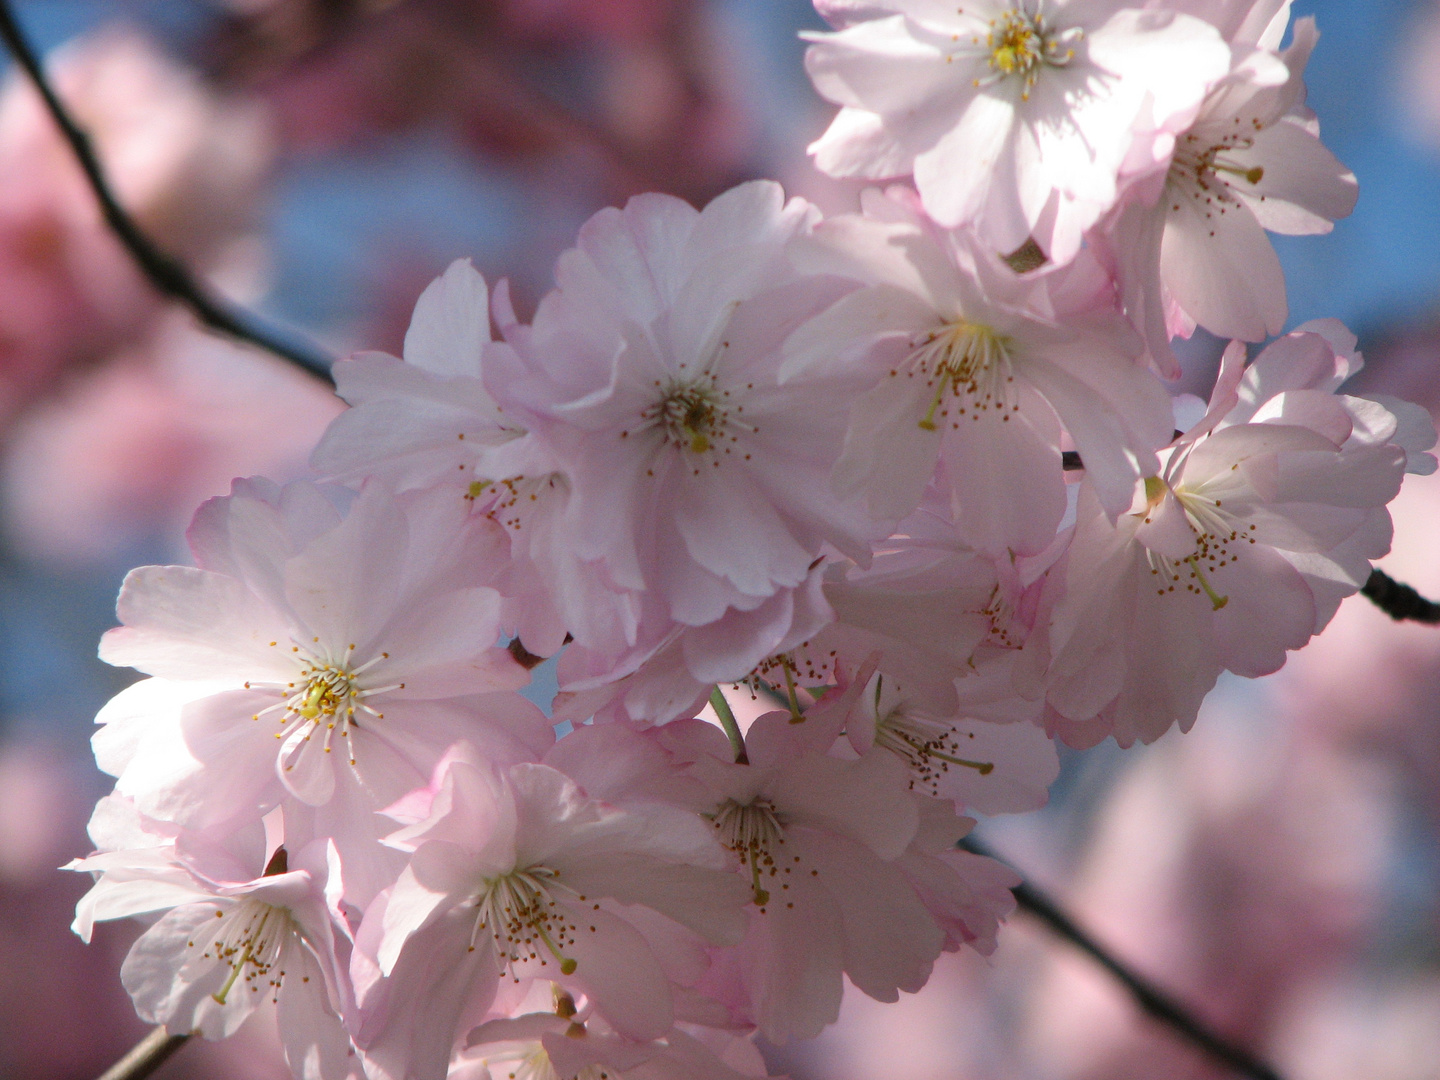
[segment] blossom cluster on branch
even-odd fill
[[[1266,675],[1325,625],[1390,544],[1389,504],[1406,472],[1434,471],[1430,418],[1416,406],[1339,392],[1362,362],[1344,326],[1319,320],[1246,354],[1286,323],[1285,284],[1266,232],[1321,233],[1354,205],[1355,180],[1324,147],[1304,100],[1303,71],[1317,33],[1279,0],[968,0],[818,0],[835,31],[814,35],[806,63],[818,90],[842,109],[811,152],[825,172],[899,182],[863,193],[858,211],[829,217],[766,180],[742,184],[698,210],[673,196],[641,195],[586,222],[530,322],[462,260],[421,295],[400,357],[361,353],[334,371],[348,405],[314,450],[315,481],[244,480],[200,508],[188,533],[196,566],[140,567],[127,578],[101,657],[147,674],[103,708],[94,752],[117,783],[90,823],[96,853],[70,866],[98,875],[75,920],[149,919],[121,974],[144,1019],[219,1039],[272,999],[289,1063],[299,1078],[728,1078],[765,1072],[752,1039],[812,1038],[837,1018],[844,981],[882,1002],[922,988],[942,951],[993,949],[1014,874],[956,846],[980,815],[1035,809],[1058,771],[1055,744],[1135,743],[1189,727],[1221,672]],[[1179,368],[1170,342],[1200,326],[1230,339],[1209,403],[1166,390]],[[557,656],[558,694],[548,715],[520,694],[539,658]],[[730,684],[780,704],[741,732],[719,688]]]

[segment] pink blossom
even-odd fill
[[[99,879],[77,908],[76,931],[88,941],[92,920],[162,915],[131,947],[120,974],[142,1020],[179,1032],[198,1032],[210,1040],[229,1037],[265,999],[277,1004],[281,1039],[291,1069],[299,1080],[335,1080],[363,1075],[340,1021],[350,997],[344,968],[349,949],[339,905],[342,892],[339,857],[333,843],[318,841],[289,859],[284,847],[275,850],[261,874],[256,873],[264,848],[241,843],[217,844],[212,836],[153,827],[122,804],[99,827],[99,839],[115,839],[120,833],[144,847],[106,850],[68,864],[67,869],[96,872]]]
[[[451,483],[464,488],[487,477],[479,467],[487,449],[524,435],[524,428],[504,417],[484,387],[481,375],[487,352],[508,347],[491,339],[488,289],[484,279],[467,260],[457,260],[419,296],[405,339],[403,360],[380,353],[361,353],[334,368],[338,394],[353,407],[335,419],[314,451],[313,464],[318,471],[346,483],[377,476],[399,492]]]
[[[579,1004],[557,984],[544,991],[554,999],[552,1012],[527,1012],[488,1020],[468,1034],[467,1047],[452,1064],[448,1080],[489,1080],[499,1072],[518,1080],[541,1080],[548,1076],[589,1076],[597,1073],[623,1080],[662,1080],[677,1076],[709,1080],[738,1080],[767,1074],[764,1063],[752,1042],[723,1031],[681,1024],[660,1038],[641,1043],[621,1037],[582,1000]]]
[[[1082,233],[1115,203],[1119,174],[1138,126],[1162,125],[1195,109],[1211,84],[1228,71],[1228,50],[1213,27],[1177,12],[1128,8],[1119,0],[1083,4],[1066,0],[981,0],[960,6],[929,0],[882,0],[870,4],[822,4],[822,12],[840,15],[841,30],[811,36],[805,64],[820,94],[843,107],[827,132],[809,148],[821,170],[836,176],[897,177],[912,173],[928,213],[947,226],[973,225],[989,250],[1010,254],[1032,238],[1051,259],[1065,264],[1079,251]]]
[[[900,522],[895,534],[878,547],[869,569],[834,567],[825,594],[837,613],[836,620],[788,658],[797,675],[804,674],[809,685],[865,683],[867,666],[881,675],[889,691],[930,715],[954,716],[961,711],[976,719],[1003,723],[1033,719],[1042,693],[1031,684],[1018,658],[1041,645],[1045,621],[1039,617],[1045,576],[1064,548],[1063,537],[1039,555],[992,558],[971,549],[958,538],[948,496],[932,484],[920,507]]]
[[[1152,0],[1147,6],[1162,7],[1202,19],[1214,25],[1225,40],[1236,46],[1278,49],[1289,22],[1292,0]]]
[[[1032,608],[1040,596],[1043,570],[1027,588],[1019,585],[1032,560],[993,562],[962,547],[940,516],[916,512],[886,544],[869,570],[829,575],[825,591],[838,613],[837,619],[799,647],[767,658],[747,680],[753,695],[788,696],[792,721],[842,727],[855,754],[865,755],[875,747],[906,765],[910,789],[990,813],[1030,809],[1042,805],[1059,766],[1048,738],[1030,722],[1040,718],[1042,692],[1016,682],[1016,658],[1026,647]],[[940,536],[927,535],[933,524]]]
[[[798,276],[787,262],[785,243],[813,226],[817,211],[799,199],[786,203],[778,184],[756,181],[731,190],[698,212],[679,200],[659,195],[637,197],[622,210],[602,210],[581,229],[579,246],[562,255],[557,265],[558,288],[543,300],[531,328],[508,324],[505,333],[520,362],[487,368],[486,384],[508,414],[522,415],[545,459],[553,462],[571,489],[557,539],[610,588],[643,594],[648,608],[621,638],[610,632],[598,638],[572,626],[579,644],[616,658],[619,671],[629,650],[654,651],[677,626],[706,627],[731,612],[754,612],[782,590],[800,587],[827,542],[863,561],[874,527],[856,507],[833,497],[828,484],[857,380],[844,368],[780,381],[780,344],[802,319],[834,301],[844,283]]]
[[[1318,37],[1313,18],[1296,23],[1293,43],[1281,53],[1277,47],[1289,16],[1286,5],[1257,45],[1237,40],[1232,71],[1211,90],[1193,122],[1173,139],[1173,148],[1143,168],[1133,165],[1125,199],[1096,238],[1114,261],[1127,310],[1146,335],[1153,355],[1168,378],[1180,374],[1168,341],[1176,333],[1189,337],[1197,324],[1222,337],[1258,342],[1283,330],[1287,312],[1285,285],[1280,263],[1264,232],[1322,234],[1353,209],[1357,194],[1355,178],[1319,141],[1318,122],[1304,104],[1304,69]],[[1243,25],[1236,32],[1243,40],[1249,27]]]
[[[1107,508],[1116,514],[1129,505],[1137,479],[1155,468],[1154,449],[1168,441],[1171,428],[1169,401],[1158,381],[1136,364],[1140,345],[1114,309],[1109,282],[1086,257],[1062,268],[1021,276],[976,244],[969,232],[936,227],[905,188],[865,193],[862,214],[831,218],[794,245],[796,262],[809,270],[847,276],[865,284],[795,332],[786,343],[786,378],[825,368],[833,356],[866,361],[874,383],[854,411],[834,481],[841,494],[864,493],[875,517],[896,519],[916,508],[940,461],[953,504],[960,538],[987,554],[1038,553],[1052,542],[1066,503],[1059,461],[1062,423],[1081,452]]]
[[[462,503],[420,495],[398,501],[376,486],[367,487],[343,515],[317,485],[240,481],[230,497],[211,500],[199,512],[189,535],[200,567],[143,567],[128,576],[117,607],[123,625],[105,635],[101,657],[153,675],[119,694],[101,712],[94,744],[98,762],[147,815],[193,828],[253,820],[285,800],[299,830],[307,819],[315,837],[334,837],[346,862],[348,899],[362,906],[398,872],[399,856],[377,845],[384,826],[373,813],[422,783],[446,746],[464,735],[503,760],[524,760],[544,751],[554,733],[538,710],[513,692],[527,675],[496,643],[500,597],[482,584],[490,537],[484,519],[467,519]]]
[[[1049,786],[1060,770],[1054,745],[1040,728],[1030,723],[993,723],[964,715],[934,712],[902,695],[893,683],[887,684],[880,673],[866,681],[845,714],[846,735],[856,752],[863,755],[873,748],[895,755],[909,768],[911,789],[985,813],[1016,813],[1039,808],[1047,802]]]
[[[654,804],[642,809],[609,805],[588,797],[562,773],[548,766],[524,764],[499,771],[461,745],[442,762],[430,787],[393,807],[390,815],[412,822],[389,838],[389,844],[414,854],[396,884],[372,904],[360,929],[354,970],[361,1011],[357,1042],[376,1075],[392,1078],[439,1075],[464,1027],[487,1011],[501,979],[547,978],[586,998],[616,1031],[639,1042],[661,1037],[672,1027],[675,1013],[665,965],[647,943],[643,913],[638,929],[627,910],[636,905],[715,944],[739,940],[746,889],[724,868],[724,857],[703,820],[680,809]]]
[[[1081,490],[1076,529],[1064,575],[1051,576],[1054,587],[1064,586],[1051,616],[1052,661],[1047,674],[1050,727],[1068,741],[1085,746],[1113,733],[1121,745],[1156,739],[1174,723],[1187,731],[1202,699],[1223,669],[1253,678],[1273,671],[1328,622],[1340,600],[1364,584],[1372,560],[1388,550],[1391,524],[1384,506],[1398,491],[1407,451],[1396,443],[1398,420],[1378,403],[1335,395],[1338,382],[1359,366],[1353,340],[1335,323],[1320,323],[1272,344],[1247,371],[1238,342],[1229,351],[1207,415],[1169,450],[1163,473],[1148,479],[1132,510],[1112,525],[1087,484]]]
[[[835,617],[824,591],[827,563],[817,558],[799,587],[779,590],[752,611],[729,609],[722,617],[701,627],[673,626],[659,647],[640,645],[616,658],[574,643],[561,658],[556,671],[562,692],[557,701],[557,714],[584,720],[588,716],[659,724],[698,713],[717,683],[737,683],[766,675],[774,666],[775,658],[800,651]],[[670,623],[648,603],[650,623]]]
[[[700,985],[773,1040],[812,1037],[837,1017],[844,973],[862,991],[880,1000],[895,1001],[900,990],[916,991],[924,984],[936,956],[957,936],[973,940],[986,934],[984,902],[968,907],[973,898],[944,859],[969,824],[949,813],[952,827],[935,825],[908,791],[906,770],[893,755],[873,753],[854,761],[828,755],[839,727],[818,718],[796,722],[780,711],[756,719],[745,736],[747,763],[732,763],[728,744],[717,729],[700,721],[679,721],[658,730],[654,737],[707,791],[702,806],[722,844],[732,852],[753,899],[744,943],[717,954],[715,968]],[[960,908],[968,908],[975,928],[965,935]],[[916,878],[936,887],[933,897],[912,882]]]
[[[316,448],[311,462],[322,474],[351,483],[375,476],[397,490],[445,489],[505,529],[510,538],[511,556],[503,571],[507,625],[515,627],[527,648],[538,655],[552,655],[572,629],[600,623],[613,608],[623,621],[628,608],[557,548],[555,517],[563,512],[568,488],[553,466],[533,455],[533,440],[523,441],[527,454],[497,457],[495,451],[527,434],[518,416],[504,415],[482,383],[485,357],[510,348],[491,339],[489,293],[485,281],[466,260],[456,260],[419,298],[405,339],[404,360],[378,353],[364,353],[336,365],[337,392],[353,407],[335,419]],[[506,294],[497,288],[497,301],[508,324],[515,322]]]
[[[1012,890],[1021,882],[1014,870],[993,859],[958,849],[957,844],[976,825],[973,819],[957,815],[949,800],[918,797],[919,826],[912,842],[896,864],[944,936],[944,951],[955,952],[965,945],[986,956],[994,952],[1001,921],[1016,908]]]

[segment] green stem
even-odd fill
[[[710,694],[710,702],[718,717],[731,745],[736,763],[749,764],[743,737],[731,707],[717,685]]]

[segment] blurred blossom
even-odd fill
[[[592,37],[623,41],[654,35],[685,6],[677,0],[502,0],[500,5],[508,22],[523,32],[532,35],[558,38],[573,37]]]
[[[284,480],[302,474],[311,448],[341,404],[324,384],[272,358],[196,330],[184,315],[167,320],[148,342],[130,349],[75,385],[54,402],[37,408],[17,426],[1,470],[13,546],[38,558],[61,563],[102,559],[157,536],[177,548],[195,507],[206,498],[228,492],[233,477],[261,473]]]
[[[59,863],[69,856],[77,838],[76,815],[88,792],[78,790],[78,769],[67,765],[56,748],[29,742],[10,741],[0,745],[0,888],[31,886],[45,882]]]
[[[719,22],[707,5],[666,0],[415,0],[409,3],[318,3],[311,0],[234,3],[249,14],[225,26],[213,44],[227,79],[250,88],[274,106],[285,143],[302,150],[326,150],[400,133],[427,130],[448,131],[485,158],[525,170],[527,182],[583,194],[585,211],[648,189],[669,191],[703,203],[749,170],[754,134],[741,108],[733,64],[725,65]]]
[[[1353,600],[1343,604],[1333,624],[1275,678],[1275,688],[1286,709],[1320,738],[1386,764],[1412,795],[1419,795],[1433,823],[1440,815],[1440,740],[1437,736],[1440,708],[1440,636],[1432,626],[1394,622],[1371,604]],[[1435,558],[1435,538],[1440,532],[1440,476],[1407,476],[1399,497],[1390,505],[1396,529],[1391,553],[1375,565],[1429,597],[1440,596],[1440,561]]]
[[[1433,148],[1440,147],[1440,64],[1435,63],[1440,54],[1440,5],[1433,0],[1421,0],[1412,19],[1412,25],[1399,52],[1400,77],[1407,88],[1404,99],[1408,120],[1413,126],[1410,134]]]
[[[57,91],[92,137],[119,198],[161,245],[199,269],[244,277],[245,264],[254,262],[254,243],[246,239],[270,155],[264,126],[255,110],[221,103],[133,29],[112,27],[58,49],[51,64]],[[0,95],[0,281],[0,422],[45,390],[66,365],[92,361],[117,343],[138,337],[162,305],[103,222],[96,201],[38,96],[15,70],[11,72]]]
[[[917,995],[904,994],[897,1003],[881,1003],[847,988],[839,1022],[811,1042],[770,1050],[766,1057],[774,1071],[782,1070],[799,1080],[995,1080],[1029,1080],[1034,1074],[1028,1072],[1009,1017],[1037,955],[1050,944],[1024,919],[1012,918],[1001,933],[995,955],[986,958],[969,951],[940,956],[929,983]]]
[[[1266,702],[1240,696],[1233,686],[1215,700],[1193,735],[1163,742],[1120,781],[1102,812],[1070,904],[1101,940],[1235,1041],[1265,1054],[1297,997],[1349,968],[1377,918],[1386,858],[1393,852],[1394,810],[1383,775],[1276,718]],[[1059,950],[1028,1008],[1031,1047],[1045,1074],[1069,1079],[1225,1075],[1143,1017],[1102,971]]]
[[[1358,1076],[1371,1080],[1431,1080],[1440,1075],[1440,979],[1429,973],[1392,979],[1377,987],[1343,984],[1327,987],[1297,1011],[1292,1030],[1286,1031],[1284,1060],[1293,1063],[1294,1074],[1308,1080],[1347,1080]]]

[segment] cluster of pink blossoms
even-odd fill
[[[698,210],[668,195],[643,195],[586,223],[529,325],[466,262],[457,262],[420,297],[401,358],[365,353],[336,367],[343,412],[315,449],[316,482],[243,481],[199,510],[190,532],[196,567],[142,567],[128,577],[101,656],[148,674],[102,710],[95,755],[118,782],[91,821],[97,853],[71,865],[99,876],[76,919],[149,918],[121,974],[144,1019],[219,1039],[272,999],[290,1066],[305,1080],[728,1078],[765,1072],[751,1038],[811,1038],[837,1018],[844,980],[881,1001],[921,989],[941,951],[992,948],[1016,878],[1002,865],[956,848],[975,818],[1039,807],[1058,768],[1054,744],[1134,743],[1189,726],[1220,673],[1267,674],[1323,627],[1390,544],[1389,503],[1407,472],[1433,471],[1434,428],[1418,407],[1338,392],[1362,362],[1342,325],[1313,322],[1246,356],[1286,320],[1284,281],[1265,232],[1322,232],[1353,206],[1355,181],[1320,143],[1301,78],[1316,33],[1278,0],[969,0],[824,0],[835,31],[814,36],[807,63],[817,88],[843,108],[812,152],[827,173],[915,180],[865,193],[859,212],[828,217],[769,182],[745,183]],[[1173,337],[1200,326],[1233,339],[1209,403],[1168,393]],[[557,655],[560,692],[548,716],[520,694],[539,658]],[[718,688],[735,683],[778,704],[741,733]]]

